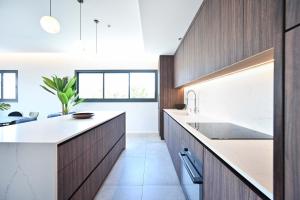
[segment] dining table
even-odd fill
[[[22,117],[10,116],[6,116],[4,117],[0,117],[0,127],[2,126],[6,126],[18,121],[21,120],[27,119],[29,117]]]

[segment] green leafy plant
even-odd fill
[[[60,101],[62,105],[62,114],[65,115],[69,113],[70,108],[75,106],[84,101],[84,99],[80,99],[77,93],[75,85],[77,80],[75,76],[70,79],[67,77],[60,78],[56,76],[52,76],[51,79],[46,77],[42,77],[44,85],[41,85],[41,87],[50,93],[57,96]]]
[[[0,103],[0,110],[2,111],[10,109],[11,106],[8,104],[4,103]]]

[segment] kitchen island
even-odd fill
[[[73,119],[71,115],[37,121],[29,123],[9,126],[0,128],[0,199],[10,200],[23,199],[37,200],[86,199],[84,200],[93,199],[108,174],[121,153],[125,148],[125,112],[97,112],[94,117],[90,119],[78,120]]]

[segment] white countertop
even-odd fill
[[[204,116],[196,115],[187,115],[185,111],[182,111],[170,109],[163,110],[166,112],[175,120],[210,149],[215,153],[235,170],[244,177],[250,182],[258,189],[271,199],[273,199],[273,140],[212,140],[208,138],[187,124],[189,122],[216,122],[216,121]]]
[[[71,115],[64,116],[52,118],[25,123],[2,127],[0,127],[0,144],[3,143],[47,143],[58,144],[63,142],[71,138],[103,123],[123,113],[119,111],[104,111],[100,112],[95,112],[95,116],[90,119],[85,119],[79,120],[73,119]]]

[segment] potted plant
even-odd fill
[[[10,109],[11,106],[8,104],[4,103],[0,103],[0,110],[2,111]]]
[[[41,87],[50,93],[57,96],[61,103],[62,107],[62,115],[67,115],[69,112],[70,108],[75,106],[84,101],[83,99],[80,99],[77,93],[76,87],[76,83],[77,79],[75,76],[70,79],[67,77],[60,78],[56,76],[52,76],[51,79],[46,77],[42,77],[44,85],[41,85]]]

